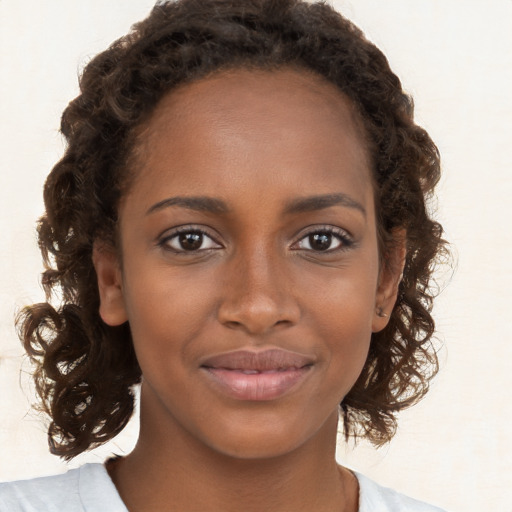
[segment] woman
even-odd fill
[[[46,211],[38,230],[46,268],[42,281],[48,293],[61,291],[62,302],[31,305],[20,320],[25,348],[36,364],[35,383],[51,422],[49,433],[50,451],[67,459],[111,439],[124,428],[133,411],[133,386],[141,383],[141,429],[134,452],[101,465],[88,465],[60,476],[0,486],[0,510],[166,511],[171,510],[348,510],[439,510],[388,490],[336,464],[334,455],[339,419],[346,437],[362,436],[379,445],[392,438],[398,411],[419,401],[438,365],[430,340],[434,329],[430,283],[433,264],[443,248],[442,229],[428,214],[425,202],[439,178],[439,152],[424,130],[414,124],[412,104],[381,52],[365,39],[359,30],[326,5],[292,0],[184,0],[157,4],[150,16],[90,63],[81,77],[81,93],[64,112],[61,127],[69,145],[63,158],[53,169],[45,186]]]

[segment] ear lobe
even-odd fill
[[[95,241],[93,245],[93,251],[92,258],[97,277],[100,301],[99,313],[101,318],[107,325],[114,326],[120,325],[127,321],[127,317],[122,286],[122,277],[118,257],[114,249],[105,243]]]
[[[403,273],[407,251],[406,248],[406,233],[405,229],[396,229],[393,234],[393,243],[384,256],[385,261],[382,264],[379,275],[379,279],[376,297],[375,309],[372,324],[372,332],[378,332],[385,328],[389,321],[389,317],[397,299],[398,289]]]

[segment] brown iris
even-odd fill
[[[329,233],[317,233],[309,235],[309,241],[310,247],[314,250],[320,251],[324,251],[330,248],[332,240],[332,235]]]
[[[189,251],[198,250],[201,246],[203,242],[203,234],[199,232],[188,232],[186,233],[181,233],[179,236],[179,244],[184,250]]]

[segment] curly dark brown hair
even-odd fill
[[[390,440],[396,429],[396,412],[422,399],[439,366],[432,340],[434,323],[431,312],[435,288],[432,276],[436,262],[446,249],[440,224],[432,220],[426,206],[440,175],[439,152],[427,133],[413,122],[413,100],[406,95],[383,54],[354,25],[324,3],[310,3],[300,0],[182,0],[157,3],[147,19],[135,25],[131,31],[89,62],[80,79],[80,95],[69,104],[62,117],[61,129],[67,141],[66,153],[49,174],[44,191],[46,214],[39,220],[39,242],[45,265],[42,281],[48,301],[25,308],[17,322],[26,351],[36,366],[34,378],[43,409],[51,418],[48,434],[51,452],[69,459],[110,439],[121,431],[134,411],[133,386],[141,381],[141,372],[133,349],[129,324],[111,328],[100,319],[97,281],[92,259],[93,240],[101,240],[116,245],[118,203],[130,184],[130,161],[136,142],[137,129],[150,115],[161,98],[173,88],[225,68],[277,69],[290,66],[320,75],[338,87],[353,102],[365,129],[374,172],[376,206],[381,258],[384,264],[396,227],[406,230],[407,256],[397,300],[386,328],[372,336],[368,358],[359,379],[341,404],[345,436],[363,436],[378,445]]]

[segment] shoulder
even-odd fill
[[[0,511],[3,512],[22,512],[50,511],[65,510],[64,506],[73,512],[83,510],[80,504],[79,493],[80,469],[73,469],[64,474],[5,483],[0,484]]]
[[[87,464],[79,468],[71,470],[64,474],[5,483],[0,483],[0,512],[60,512],[64,510],[68,512],[128,512],[102,464]]]
[[[377,510],[380,512],[446,512],[439,508],[406,496],[392,489],[381,486],[372,480],[359,473],[354,472],[358,480],[360,489],[359,496],[359,512],[372,512]]]

